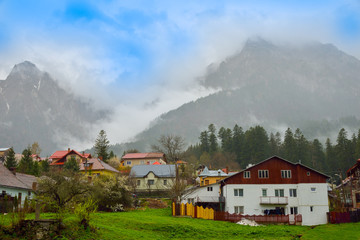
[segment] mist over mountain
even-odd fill
[[[20,152],[29,145],[36,141],[41,145],[43,156],[49,155],[54,151],[60,148],[71,147],[70,144],[76,141],[86,141],[89,137],[89,127],[100,119],[104,119],[109,114],[105,111],[96,111],[92,109],[90,104],[75,98],[74,95],[59,87],[57,83],[48,73],[40,71],[33,63],[26,61],[25,62],[15,65],[11,72],[5,80],[0,80],[0,147],[9,147],[13,146],[17,152]]]
[[[216,93],[185,104],[178,108],[160,116],[152,123],[148,129],[139,134],[134,142],[114,146],[115,152],[121,152],[127,148],[137,148],[142,151],[149,150],[150,146],[161,134],[174,134],[183,136],[190,143],[198,142],[199,135],[211,122],[219,127],[223,126],[232,128],[236,124],[245,128],[257,125],[261,125],[271,132],[279,131],[282,135],[287,127],[295,128],[299,127],[307,138],[319,138],[323,140],[328,137],[335,137],[341,127],[345,127],[350,130],[356,130],[360,128],[360,105],[358,104],[360,91],[360,60],[341,51],[331,44],[309,43],[301,46],[277,45],[262,39],[256,39],[247,41],[241,52],[226,59],[222,62],[212,64],[208,67],[207,74],[200,79],[202,86],[219,89]]]

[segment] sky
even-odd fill
[[[26,60],[33,62],[40,70],[48,72],[65,88],[82,98],[90,99],[96,108],[107,108],[113,111],[111,119],[95,126],[93,130],[95,134],[102,128],[106,131],[112,144],[128,140],[147,127],[151,121],[161,114],[214,91],[210,89],[205,89],[198,84],[198,79],[206,73],[206,68],[209,64],[221,62],[227,57],[239,52],[247,39],[259,36],[270,41],[296,44],[308,41],[316,41],[333,44],[343,51],[360,59],[360,0],[350,0],[256,1],[237,0],[221,1],[209,0],[173,1],[164,0],[154,1],[124,1],[98,1],[0,0],[0,79],[5,79],[14,65]]]

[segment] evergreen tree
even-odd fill
[[[40,167],[38,162],[36,161],[33,162],[33,167],[31,173],[31,174],[35,176],[39,176],[40,174]]]
[[[215,153],[218,149],[218,144],[216,134],[216,129],[214,125],[215,124],[211,124],[208,126],[209,140],[209,153],[211,154]]]
[[[244,160],[244,151],[245,145],[244,147],[245,141],[245,135],[243,131],[242,127],[240,127],[236,124],[233,129],[233,135],[232,148],[232,152],[234,152],[236,156],[236,160],[239,164],[240,163]]]
[[[294,136],[291,129],[289,128],[288,128],[285,133],[284,141],[282,147],[282,154],[284,158],[293,162],[296,162],[300,159],[297,159],[296,152],[296,146],[294,138]]]
[[[44,159],[46,160],[40,162],[40,172],[43,173],[49,172],[50,169],[50,165],[48,159]]]
[[[354,159],[360,159],[360,128],[358,131],[356,142],[355,148],[354,153],[355,151],[354,155]]]
[[[308,165],[309,166],[311,164],[310,159],[309,152],[310,152],[309,148],[309,144],[308,141],[307,141],[299,128],[297,128],[294,135],[295,151],[295,156],[296,158],[292,160],[295,161],[300,161],[306,165]]]
[[[109,156],[109,159],[111,159],[115,157],[117,157],[111,149]]]
[[[32,155],[30,147],[27,148],[22,151],[22,155],[23,155],[19,164],[18,171],[27,174],[32,174],[33,168],[33,160],[31,156]]]
[[[221,140],[221,148],[223,152],[232,152],[232,130],[230,128],[226,128],[222,127],[219,130],[218,135]]]
[[[351,142],[347,137],[347,133],[346,131],[343,127],[339,132],[337,139],[337,144],[335,147],[335,153],[337,158],[338,164],[338,169],[345,173],[346,168],[353,165],[353,159],[351,147]]]
[[[206,130],[200,133],[200,135],[199,140],[200,138],[200,148],[202,152],[208,152],[209,154],[210,150],[210,146],[208,133]]]
[[[109,158],[108,150],[109,146],[109,141],[107,138],[106,132],[103,130],[101,130],[95,142],[95,143],[94,147],[96,155],[100,158],[106,163]]]
[[[8,169],[15,168],[17,167],[17,163],[15,157],[15,153],[13,149],[14,148],[10,148],[8,152],[8,154],[6,158],[5,164],[4,164]]]
[[[245,163],[250,163],[255,164],[269,157],[269,141],[267,133],[263,127],[259,126],[251,127],[251,128],[245,132],[246,155],[246,159],[249,161]],[[245,167],[247,166],[242,166]]]
[[[269,144],[269,155],[273,156],[275,155],[279,156],[280,154],[282,142],[281,141],[281,136],[279,132],[276,132],[275,136],[272,132],[270,135]]]
[[[314,139],[311,145],[311,165],[309,165],[315,169],[317,169],[323,171],[325,170],[325,155],[324,150],[322,145],[318,139]]]
[[[71,158],[67,160],[64,165],[64,168],[71,171],[78,172],[80,169],[79,165],[75,158]]]
[[[326,169],[328,172],[332,172],[332,170],[336,169],[336,160],[335,151],[333,146],[329,138],[327,138],[325,145],[325,163]]]

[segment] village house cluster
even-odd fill
[[[84,174],[93,177],[100,175],[127,175],[130,180],[129,183],[134,194],[146,194],[160,197],[169,196],[168,192],[173,191],[174,185],[180,181],[187,186],[175,200],[179,203],[188,204],[210,208],[214,210],[235,214],[264,216],[271,215],[288,215],[290,220],[300,217],[302,225],[313,225],[324,224],[328,222],[327,214],[332,203],[338,201],[342,208],[356,209],[360,207],[360,180],[360,160],[350,167],[345,178],[340,185],[331,185],[330,177],[300,163],[293,163],[278,156],[274,156],[254,165],[250,165],[245,169],[237,172],[231,171],[227,168],[211,170],[206,166],[190,169],[192,180],[180,178],[188,167],[186,162],[180,160],[173,164],[168,164],[165,153],[127,153],[121,159],[119,169],[115,168],[89,153],[79,152],[70,148],[67,150],[54,152],[47,160],[43,159],[38,156],[32,156],[35,161],[49,161],[51,168],[62,169],[67,161],[74,160],[79,164],[79,171]],[[0,164],[0,198],[17,196],[23,202],[25,197],[32,198],[36,189],[36,177],[7,169],[4,165]],[[0,158],[1,164],[6,158],[7,148],[0,148]],[[339,194],[335,196],[336,189]]]

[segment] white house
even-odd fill
[[[194,205],[212,208],[216,210],[220,210],[220,203],[219,199],[220,195],[220,184],[218,183],[213,183],[215,184],[211,184],[204,186],[196,186],[185,190],[181,198],[181,203],[191,203]]]
[[[32,198],[33,192],[33,191],[36,187],[36,177],[34,176],[20,173],[16,173],[9,170],[2,164],[0,162],[0,192],[1,196],[9,195],[13,197],[17,196],[19,200],[21,199],[22,203],[25,199],[25,197]]]
[[[274,156],[248,168],[240,172],[221,181],[219,187],[220,196],[217,191],[212,192],[213,199],[218,198],[218,203],[221,210],[231,213],[236,213],[250,215],[289,214],[291,215],[302,214],[302,225],[310,225],[327,224],[327,218],[326,214],[329,210],[328,204],[327,183],[328,176],[299,163],[293,163],[278,157]],[[189,201],[189,198],[200,199],[206,195],[206,186],[184,197],[184,202]]]

